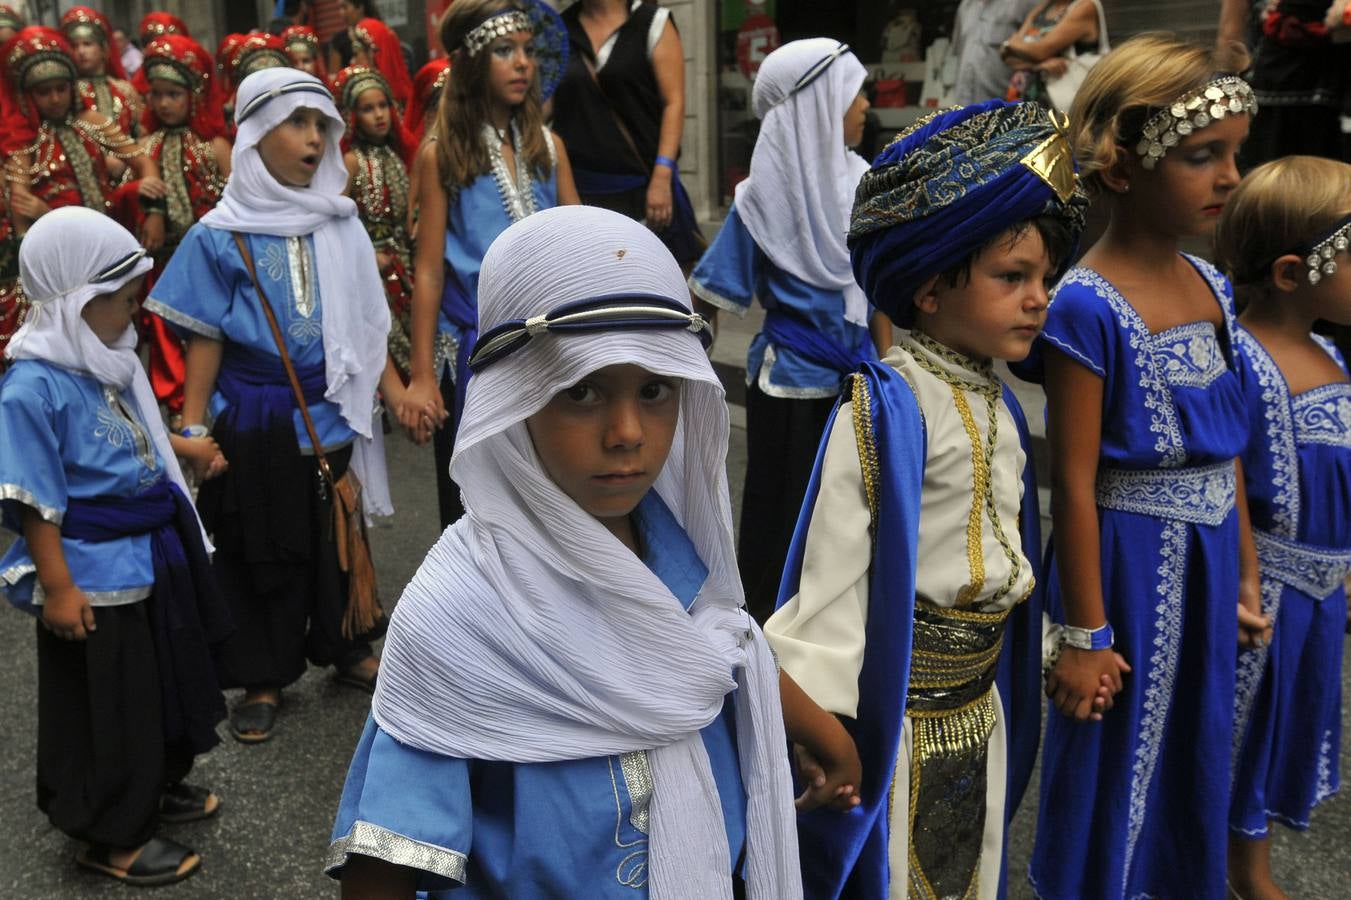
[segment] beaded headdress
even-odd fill
[[[468,32],[463,41],[463,45],[470,57],[477,55],[482,49],[498,38],[523,31],[535,31],[528,16],[523,12],[512,9],[492,16]]]
[[[60,23],[62,30],[71,41],[86,39],[92,39],[107,46],[109,39],[108,21],[100,13],[86,6],[76,6],[67,11],[61,18]]]
[[[306,48],[313,54],[317,55],[319,48],[319,39],[317,34],[312,28],[302,25],[292,25],[282,31],[281,36],[284,47],[289,51],[294,46],[302,46]]]
[[[1351,214],[1333,226],[1331,230],[1315,241],[1309,243],[1300,248],[1308,268],[1307,277],[1310,285],[1316,285],[1326,276],[1333,276],[1338,270],[1337,255],[1351,247]]]
[[[249,34],[234,46],[229,61],[229,69],[233,82],[237,85],[247,76],[264,68],[273,67],[290,67],[290,59],[285,53],[280,37],[268,34]]]
[[[534,34],[533,44],[542,100],[547,100],[554,92],[566,68],[569,50],[569,40],[566,26],[558,12],[550,5],[542,0],[516,0],[516,5],[491,16],[468,32],[460,43],[471,59],[497,38],[523,31]]]
[[[201,48],[182,35],[156,37],[145,45],[142,69],[148,79],[159,79],[177,83],[200,95],[206,88],[210,79],[211,60]]]
[[[1258,106],[1254,93],[1246,81],[1235,75],[1221,75],[1202,87],[1184,94],[1146,120],[1135,149],[1144,168],[1151,170],[1166,153],[1188,135],[1232,115],[1256,113]]]
[[[339,105],[345,109],[353,109],[356,100],[362,92],[370,88],[378,88],[392,99],[392,93],[388,82],[380,72],[372,68],[361,66],[349,66],[340,71],[334,79],[334,83],[338,96]]]
[[[11,7],[7,5],[0,5],[0,28],[11,28],[16,30],[20,30],[25,27],[25,22],[21,16]]]
[[[143,43],[147,43],[155,38],[170,34],[174,34],[191,37],[190,31],[184,22],[176,16],[163,12],[152,12],[144,16],[138,29],[140,37]]]
[[[44,81],[61,78],[73,81],[76,77],[76,71],[69,47],[59,33],[47,28],[35,27],[26,29],[13,39],[5,63],[11,83],[23,91]]]

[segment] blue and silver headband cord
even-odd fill
[[[320,94],[332,100],[332,96],[328,89],[321,84],[309,80],[294,82],[279,86],[256,96],[236,112],[235,119],[236,126],[242,125],[245,120],[263,107],[272,100],[282,95],[300,92],[307,92]]]
[[[686,330],[698,336],[706,350],[714,338],[707,320],[673,300],[659,295],[625,293],[600,296],[567,303],[543,315],[501,323],[480,336],[468,361],[469,370],[476,372],[524,347],[534,337],[545,334],[563,335],[615,330],[649,329]]]
[[[88,282],[92,284],[99,284],[115,280],[132,270],[139,261],[146,256],[147,250],[141,246],[94,275]]]
[[[850,46],[842,41],[837,47],[807,70],[794,84],[790,91],[783,99],[786,100],[807,87],[818,78],[841,56],[850,51]]]

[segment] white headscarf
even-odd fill
[[[687,331],[615,330],[567,335],[545,334],[473,375],[451,465],[468,513],[434,547],[395,608],[372,710],[381,727],[403,743],[449,756],[540,763],[648,750],[654,784],[648,866],[653,899],[731,897],[730,860],[716,785],[699,730],[717,718],[727,692],[735,687],[736,735],[747,799],[749,896],[758,900],[790,900],[801,895],[795,827],[775,664],[759,628],[745,612],[735,558],[725,465],[729,420],[722,389],[697,338]],[[547,477],[524,422],[558,393],[600,368],[622,362],[682,380],[680,417],[670,455],[654,487],[686,532],[710,573],[689,613],[650,569]],[[680,268],[656,236],[628,218],[606,210],[573,206],[542,211],[514,225],[495,240],[484,259],[479,290],[480,333],[506,321],[531,318],[573,301],[626,292],[656,294],[690,307]]]
[[[385,292],[369,236],[357,216],[356,203],[343,194],[348,178],[339,142],[346,127],[327,90],[316,77],[292,68],[278,67],[257,71],[242,80],[237,93],[236,117],[243,115],[232,152],[232,171],[219,204],[202,218],[202,224],[222,230],[292,237],[313,234],[321,300],[327,399],[335,403],[346,423],[359,434],[351,465],[364,487],[363,495],[367,514],[387,515],[393,513],[384,462],[382,429],[373,427],[374,396],[385,363],[390,322]],[[324,153],[309,187],[301,188],[284,185],[267,171],[257,147],[260,140],[299,108],[317,109],[329,120]],[[319,91],[296,86],[319,87]]]
[[[84,207],[63,207],[44,214],[31,226],[21,245],[19,259],[21,284],[32,305],[25,322],[6,347],[6,356],[12,360],[37,359],[89,375],[100,383],[122,391],[130,388],[141,418],[150,433],[169,479],[191,497],[162,421],[157,401],[136,352],[137,332],[132,323],[112,345],[105,344],[81,317],[85,305],[97,296],[113,293],[153,268],[153,260],[126,229],[107,216]],[[120,262],[128,261],[140,250],[141,256],[109,280],[91,284],[91,279]],[[213,549],[204,532],[202,538],[209,553]]]
[[[847,321],[867,326],[867,299],[855,281],[846,242],[855,189],[869,163],[844,145],[843,118],[861,88],[868,72],[855,56],[847,50],[834,59],[814,80],[794,92],[800,79],[842,46],[834,39],[816,38],[790,42],[768,54],[758,70],[752,96],[753,111],[763,121],[752,155],[749,176],[735,188],[736,209],[752,237],[776,267],[820,288],[843,291]]]

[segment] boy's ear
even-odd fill
[[[1285,254],[1273,261],[1269,271],[1274,287],[1281,292],[1290,293],[1296,290],[1302,285],[1307,283],[1305,272],[1306,267],[1303,259],[1295,254]]]
[[[939,306],[939,284],[940,274],[936,274],[922,284],[915,292],[913,302],[916,308],[921,312],[928,314],[937,313]]]

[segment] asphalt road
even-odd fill
[[[246,747],[228,738],[201,761],[189,780],[212,787],[223,798],[222,810],[213,820],[168,828],[165,832],[195,847],[204,857],[203,869],[186,883],[154,891],[156,900],[336,897],[336,886],[322,874],[322,864],[349,757],[368,710],[368,696],[333,683],[330,671],[312,670],[286,694],[275,738],[268,743]],[[33,804],[36,697],[33,621],[8,609],[0,609],[0,645],[12,648],[0,661],[0,719],[0,898],[87,898],[132,896],[130,889],[76,868],[71,861],[79,846],[51,827]],[[395,599],[438,533],[431,452],[396,437],[389,442],[389,465],[397,512],[391,523],[373,530],[373,549],[383,597]],[[1337,898],[1351,896],[1351,803],[1335,798],[1315,812],[1312,830],[1303,836],[1278,829],[1274,858],[1278,880],[1295,898]],[[1036,789],[1034,782],[1011,834],[1010,898],[1032,897],[1023,878],[1034,829]],[[745,452],[744,432],[734,427],[729,461],[734,505],[739,499]],[[1344,711],[1344,730],[1351,732],[1351,717]]]

